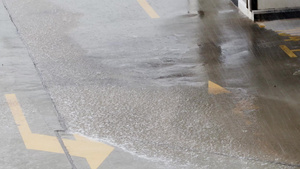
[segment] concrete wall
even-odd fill
[[[293,7],[292,8],[296,7],[300,7],[300,0],[258,0],[258,9],[262,9],[279,8],[284,8],[291,7],[289,8]]]

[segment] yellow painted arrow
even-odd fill
[[[227,93],[231,93],[231,92],[222,87],[217,84],[213,82],[209,81],[208,84],[208,93],[211,94],[215,95]]]
[[[25,117],[19,104],[15,94],[5,94],[6,99],[14,118],[25,145],[27,149],[51,152],[56,153],[64,153],[63,149],[62,149],[60,144],[56,137],[52,136],[43,135],[37,134],[32,133],[27,122]],[[97,169],[113,150],[115,148],[102,143],[89,140],[83,137],[78,135],[74,135],[76,140],[63,139],[63,141],[68,150],[71,155],[85,158],[92,169]]]

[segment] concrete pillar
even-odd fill
[[[188,4],[188,13],[193,14],[198,14],[199,8],[199,1],[197,0],[187,0]]]

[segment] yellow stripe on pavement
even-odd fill
[[[282,30],[278,30],[275,32],[296,32],[300,31],[300,27],[296,27],[298,28],[290,29]]]
[[[285,41],[292,41],[297,42],[295,41],[300,41],[300,36],[290,36],[289,39],[285,39]]]
[[[300,27],[295,29],[284,30],[276,31],[281,36],[300,36]]]
[[[280,30],[275,32],[287,32],[291,33],[296,32],[300,32],[300,27],[298,28],[286,30]]]
[[[217,95],[219,94],[232,93],[219,85],[211,81],[208,81],[208,93],[210,94]]]
[[[296,58],[297,57],[294,53],[292,49],[291,51],[286,45],[280,45],[280,47],[288,56],[292,58]]]
[[[146,0],[137,0],[138,2],[148,15],[152,18],[160,18],[159,16],[149,4]]]
[[[30,129],[20,106],[17,100],[16,95],[12,94],[9,94],[5,95],[5,96],[13,116],[23,140],[25,145],[27,149],[33,149],[42,151],[46,151],[56,153],[64,153],[64,152],[61,147],[59,142],[56,137],[49,136],[43,135],[33,134]]]
[[[7,94],[5,96],[10,109],[18,128],[24,143],[27,149],[43,151],[63,154],[64,152],[57,138],[53,136],[50,136],[32,133],[29,126],[23,113],[20,105],[15,94]],[[97,169],[101,164],[109,155],[114,149],[114,148],[108,145],[102,143],[89,140],[83,137],[78,135],[74,135],[75,140],[62,139],[63,141],[70,154],[70,155],[85,158],[90,166],[91,169]]]
[[[257,23],[260,28],[265,28],[266,27],[264,23],[258,22]]]

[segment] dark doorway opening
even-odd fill
[[[259,0],[250,0],[250,11],[254,10],[258,10],[258,5],[257,1]]]

